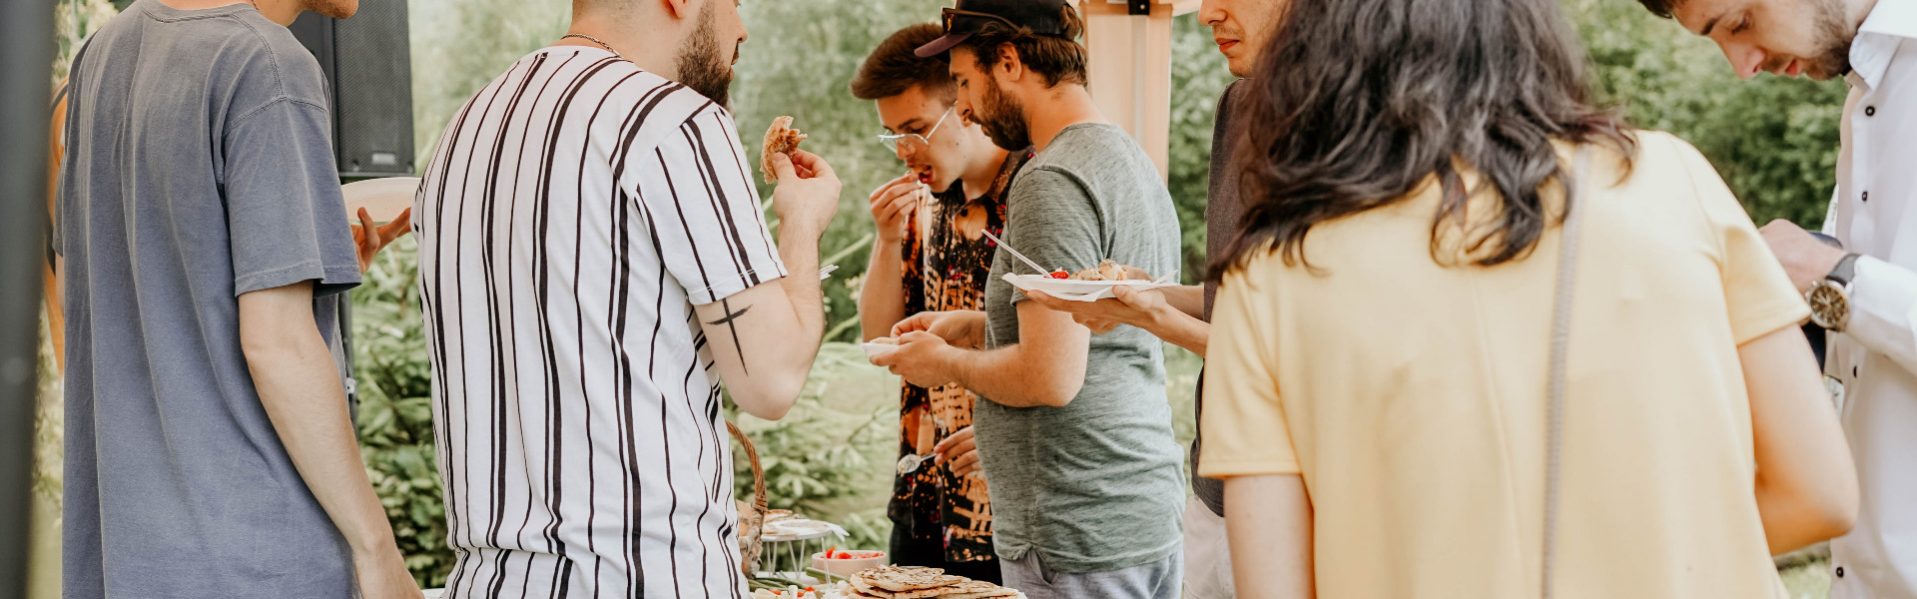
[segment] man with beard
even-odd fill
[[[758,194],[725,99],[745,29],[733,0],[575,0],[572,27],[564,38],[523,58],[469,100],[444,133],[419,193],[420,281],[434,369],[434,414],[451,545],[459,560],[447,584],[450,597],[744,597],[728,437],[721,416],[721,380],[742,411],[767,420],[783,417],[799,394],[824,332],[817,243],[836,209],[840,183],[824,160],[803,151],[774,157],[779,183],[772,202],[781,222],[776,246],[758,206]]]
[[[889,336],[892,327],[909,315],[925,311],[980,310],[997,246],[984,233],[1004,234],[1005,198],[1015,174],[1030,156],[1030,150],[1011,152],[996,146],[981,127],[956,115],[956,93],[945,57],[920,58],[914,51],[944,34],[939,26],[927,23],[909,26],[887,37],[866,59],[851,84],[854,96],[874,102],[886,132],[878,137],[906,164],[907,172],[874,190],[868,201],[877,229],[877,240],[859,299],[859,313],[865,340]],[[928,388],[905,383],[900,395],[900,454],[933,458],[898,473],[888,511],[893,527],[889,558],[896,564],[944,568],[949,573],[997,583],[1002,579],[992,546],[992,511],[986,481],[980,473],[972,420],[977,396],[959,386]]]
[[[1826,229],[1840,239],[1841,247],[1828,246],[1792,223],[1776,220],[1762,229],[1765,240],[1813,306],[1813,320],[1830,332],[1826,373],[1844,383],[1843,419],[1856,463],[1862,495],[1859,514],[1853,532],[1832,542],[1832,597],[1917,598],[1917,466],[1909,458],[1917,453],[1917,247],[1905,242],[1917,238],[1917,168],[1909,140],[1917,139],[1917,4],[1907,0],[1641,0],[1646,7],[1717,43],[1741,78],[1761,72],[1821,79],[1844,77],[1851,89],[1843,114],[1837,188]]]
[[[284,27],[306,10],[341,19],[356,12],[357,0],[141,0],[107,23],[83,48],[72,69],[55,235],[65,293],[67,350],[63,589],[67,598],[140,597],[420,597],[360,458],[336,362],[328,346],[338,325],[330,308],[356,283],[369,251],[357,252],[347,222],[331,141],[327,94],[318,63]],[[389,231],[368,230],[382,245]]]
[[[1065,300],[1034,291],[1029,297],[1052,309],[1067,312],[1095,332],[1106,332],[1123,325],[1139,328],[1201,356],[1206,356],[1216,282],[1200,285],[1141,291],[1121,287],[1114,290],[1114,299],[1085,302]],[[1193,495],[1184,509],[1185,598],[1192,599],[1228,599],[1236,596],[1224,518],[1224,491],[1222,481],[1195,476],[1202,437],[1194,439],[1189,455]],[[1196,17],[1213,30],[1215,41],[1233,76],[1247,77],[1277,21],[1280,4],[1277,0],[1204,0]],[[1244,212],[1237,189],[1236,173],[1229,168],[1235,140],[1230,107],[1243,87],[1243,81],[1234,82],[1219,101],[1215,119],[1206,220],[1209,255],[1219,255],[1239,229]],[[1203,413],[1202,373],[1194,408]]]
[[[956,384],[980,394],[973,428],[994,501],[995,544],[1006,584],[1036,599],[1059,597],[1168,598],[1180,595],[1180,513],[1184,498],[1180,456],[1171,428],[1160,341],[1131,326],[1096,336],[1068,316],[1029,301],[1001,277],[987,285],[984,311],[924,312],[896,325],[900,349],[876,360],[918,386]],[[1149,158],[1124,131],[1104,120],[1085,89],[1085,49],[1075,41],[1084,24],[1064,0],[964,0],[945,12],[945,36],[919,50],[922,57],[951,52],[951,72],[958,87],[958,115],[979,124],[1001,149],[1036,148],[1037,154],[1023,167],[1009,193],[1005,242],[994,260],[993,273],[1030,273],[1009,251],[1014,248],[1049,268],[1086,269],[1109,259],[1157,275],[1176,274],[1180,234],[1169,195]]]

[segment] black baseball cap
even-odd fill
[[[1037,35],[1066,38],[1066,28],[1062,16],[1067,0],[959,0],[954,8],[943,9],[942,14],[945,35],[917,49],[915,53],[918,57],[928,58],[946,53],[978,32],[986,23],[997,22],[1016,28],[1027,28]]]

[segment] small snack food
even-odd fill
[[[766,183],[777,183],[777,175],[774,167],[773,157],[779,154],[790,154],[798,150],[800,145],[809,136],[791,126],[795,119],[789,115],[775,118],[765,137],[762,155],[762,170]]]

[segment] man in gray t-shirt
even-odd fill
[[[1180,596],[1180,515],[1184,501],[1180,450],[1172,434],[1160,341],[1143,331],[1127,327],[1096,336],[1063,314],[1031,302],[999,277],[987,285],[984,313],[925,313],[898,324],[899,350],[874,360],[920,386],[957,382],[986,399],[975,408],[977,445],[994,501],[995,544],[1006,584],[1032,597],[1168,598]],[[947,35],[920,52],[951,52],[960,115],[980,124],[999,147],[1035,147],[1039,152],[1022,168],[1008,196],[1005,241],[1047,269],[1084,270],[1109,259],[1159,276],[1176,274],[1180,236],[1171,200],[1153,164],[1123,131],[1105,122],[1086,92],[1078,16],[1061,0],[963,0],[947,22]],[[995,276],[1032,270],[1001,247],[994,262]]]
[[[332,312],[315,309],[360,282],[360,259],[375,247],[357,249],[348,228],[331,146],[327,96],[316,60],[282,26],[309,7],[343,18],[356,8],[355,0],[257,0],[141,0],[107,23],[84,47],[72,69],[56,233],[65,296],[67,352],[63,591],[66,598],[341,598],[366,597],[418,597],[356,450],[338,370],[327,346]]]

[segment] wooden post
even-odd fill
[[[1090,93],[1106,117],[1126,130],[1139,142],[1156,166],[1162,179],[1168,175],[1172,33],[1173,17],[1195,11],[1199,0],[1150,0],[1149,15],[1135,15],[1127,0],[1078,0],[1079,8],[1086,21],[1086,44],[1089,55],[1088,72]]]

